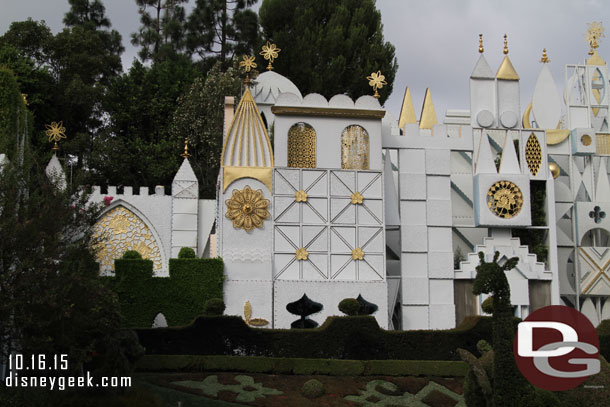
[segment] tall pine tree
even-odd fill
[[[259,11],[259,17],[264,37],[276,43],[282,50],[281,57],[273,63],[276,71],[290,78],[304,94],[315,92],[322,94],[328,98],[336,94],[346,92],[353,98],[372,93],[366,77],[373,72],[381,71],[389,84],[380,90],[382,103],[391,94],[393,82],[398,67],[395,56],[395,48],[391,43],[384,41],[380,12],[376,9],[374,0],[328,0],[323,2],[312,0],[264,0]]]

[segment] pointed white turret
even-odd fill
[[[171,257],[176,258],[179,252],[182,247],[190,247],[197,253],[198,200],[198,181],[188,159],[188,152],[185,151],[185,157],[172,183],[172,203],[171,244]]]
[[[475,167],[475,174],[493,174],[497,173],[496,166],[492,155],[491,148],[487,134],[483,131],[479,145]]]
[[[557,128],[561,117],[561,106],[560,95],[558,89],[548,66],[549,61],[545,50],[541,60],[542,66],[534,90],[532,104],[532,109],[534,116],[539,128],[546,129],[553,129]]]
[[[471,127],[493,127],[496,123],[495,112],[496,96],[495,77],[483,53],[482,36],[480,34],[480,43],[479,48],[480,56],[474,68],[470,77],[470,100],[471,122]]]
[[[521,172],[514,145],[513,139],[508,132],[505,137],[505,138],[499,171],[500,174],[521,174]]]
[[[610,183],[608,178],[606,161],[606,157],[601,157],[600,163],[598,171],[596,189],[596,201],[603,202],[610,202]]]
[[[53,182],[56,187],[61,190],[65,190],[67,185],[65,172],[64,171],[59,160],[54,153],[46,168],[45,173],[49,179]]]
[[[505,56],[496,74],[497,98],[497,107],[498,127],[511,128],[517,127],[520,115],[520,92],[519,77],[508,56],[507,36],[505,34],[504,39],[504,51]]]

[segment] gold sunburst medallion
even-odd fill
[[[262,228],[264,222],[270,215],[268,209],[270,201],[265,199],[261,190],[253,190],[248,186],[241,190],[233,190],[232,196],[225,201],[227,208],[226,217],[231,220],[234,228],[240,228],[249,232],[256,228]]]
[[[524,200],[521,190],[512,182],[503,180],[493,184],[488,191],[487,196],[487,203],[490,210],[498,217],[506,219],[510,219],[519,214],[522,208]]]

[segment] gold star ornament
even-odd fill
[[[381,89],[384,85],[388,85],[385,79],[385,76],[381,74],[381,71],[377,71],[377,72],[370,73],[372,74],[366,78],[369,82],[369,86],[373,87],[373,88],[375,92],[373,96],[378,99],[380,96],[377,89]]]
[[[602,39],[601,38],[605,37],[605,30],[601,22],[593,22],[587,24],[588,28],[585,37],[587,41],[591,48],[589,55],[593,55],[595,49],[599,47],[598,41]]]
[[[266,44],[262,47],[262,51],[259,54],[263,56],[265,60],[269,61],[269,63],[267,67],[267,70],[271,70],[273,69],[272,64],[274,60],[278,57],[278,53],[282,50],[278,48],[277,48],[276,44],[271,44],[268,40]]]
[[[250,72],[252,69],[257,67],[257,65],[254,61],[256,56],[252,56],[244,55],[243,54],[242,61],[240,61],[239,66],[244,69],[245,72]]]
[[[59,149],[58,142],[66,138],[65,131],[66,133],[66,129],[63,125],[61,120],[59,123],[53,122],[49,125],[50,124],[45,125],[46,129],[45,133],[48,138],[49,136],[49,142],[54,142],[54,146],[52,148],[53,151],[57,151]]]

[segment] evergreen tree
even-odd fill
[[[172,140],[177,141],[180,146],[185,137],[189,137],[189,152],[192,156],[191,164],[199,182],[200,198],[211,199],[216,198],[216,185],[220,164],[223,138],[224,116],[224,96],[237,96],[241,88],[241,82],[236,65],[223,71],[219,60],[208,73],[205,79],[197,78],[186,94],[179,98],[178,107],[174,114],[170,129]]]
[[[251,54],[259,43],[258,18],[256,14],[248,8],[257,2],[257,0],[197,0],[195,7],[188,19],[188,26],[187,43],[189,51],[196,54],[203,60],[209,59],[220,61],[225,70],[235,54]]]
[[[161,61],[182,53],[185,47],[185,9],[180,5],[188,0],[135,0],[139,8],[141,26],[138,32],[132,34],[131,44],[140,47],[139,56],[142,61],[152,60],[153,61]]]
[[[389,84],[380,90],[382,103],[391,94],[394,79],[398,67],[395,56],[395,47],[390,43],[384,41],[380,12],[376,9],[374,0],[330,0],[322,2],[313,0],[264,0],[259,11],[260,22],[264,37],[277,44],[282,50],[280,57],[274,63],[274,68],[280,73],[290,78],[304,94],[314,92],[322,94],[328,98],[336,94],[346,92],[352,99],[372,92],[366,79],[372,72],[381,71]]]

